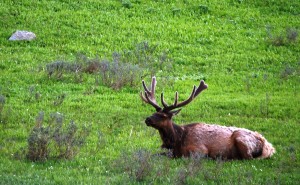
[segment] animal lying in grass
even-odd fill
[[[194,86],[190,97],[184,101],[178,103],[178,93],[175,94],[175,100],[173,104],[169,105],[165,102],[163,92],[161,95],[161,102],[163,107],[159,106],[155,98],[156,77],[152,77],[151,89],[149,90],[146,86],[144,81],[142,81],[144,89],[144,93],[141,93],[141,97],[143,101],[153,106],[156,110],[156,112],[145,120],[146,125],[154,128],[158,130],[163,143],[161,148],[166,148],[172,153],[172,157],[176,158],[184,156],[184,157],[188,157],[192,154],[198,153],[215,159],[220,158],[225,160],[230,159],[250,159],[257,158],[259,159],[271,157],[275,152],[275,150],[271,144],[259,133],[242,128],[230,127],[200,123],[195,123],[182,126],[177,125],[172,121],[172,117],[179,113],[181,109],[178,109],[188,104],[204,90],[208,87],[203,80],[198,87]]]

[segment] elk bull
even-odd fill
[[[216,158],[227,159],[242,159],[265,158],[269,158],[275,153],[275,149],[273,147],[262,135],[257,132],[242,128],[221,126],[219,125],[200,123],[194,123],[182,126],[177,125],[172,121],[172,117],[179,113],[181,109],[178,109],[188,104],[204,90],[208,87],[203,80],[198,87],[194,86],[190,97],[184,101],[178,103],[178,92],[175,93],[175,100],[173,104],[169,105],[165,102],[163,92],[161,95],[161,102],[163,107],[159,106],[155,98],[156,77],[153,77],[150,91],[146,86],[144,80],[142,83],[145,92],[140,94],[143,101],[153,106],[156,110],[156,112],[145,120],[146,125],[154,128],[158,130],[163,143],[161,147],[169,150],[174,158],[183,157],[181,156],[187,157],[194,153],[198,153],[216,159]]]

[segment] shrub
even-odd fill
[[[27,96],[24,101],[25,102],[31,102],[38,101],[42,98],[41,97],[40,91],[39,93],[36,89],[36,86],[35,85],[31,85],[28,90],[29,91]]]
[[[291,42],[295,42],[296,41],[298,37],[298,33],[297,29],[293,28],[287,28],[286,31],[286,36],[288,41]]]
[[[167,56],[167,52],[162,52],[161,54],[157,54],[157,45],[151,46],[146,42],[142,42],[137,45],[135,49],[121,52],[114,52],[112,56],[112,61],[106,60],[107,59],[100,60],[98,57],[91,59],[82,54],[78,54],[74,62],[56,61],[46,65],[46,71],[49,78],[53,78],[61,81],[65,75],[72,74],[76,82],[83,82],[83,73],[91,74],[95,74],[96,82],[110,87],[116,90],[120,89],[126,86],[134,87],[139,84],[142,77],[147,76],[151,77],[155,75],[164,79],[165,80],[170,81],[170,74],[172,73],[173,67],[172,60]]]
[[[46,65],[46,71],[49,77],[49,78],[53,78],[58,80],[62,80],[65,74],[73,74],[73,76],[75,80],[75,82],[82,82],[83,68],[82,64],[75,62],[57,61],[56,61]]]
[[[267,28],[268,40],[267,38],[268,43],[269,43],[274,46],[282,46],[291,44],[296,42],[298,37],[298,30],[294,28],[286,28],[285,33],[282,31],[278,34],[272,34],[272,29],[269,25]]]
[[[131,8],[132,6],[132,2],[131,4],[130,0],[122,0],[122,2],[121,2],[123,7],[127,8]]]
[[[180,14],[181,10],[180,8],[174,7],[173,6],[172,11],[173,16],[178,15]]]
[[[280,77],[282,78],[286,78],[294,74],[296,71],[292,66],[286,65],[281,71]]]
[[[106,61],[102,63],[100,73],[103,83],[115,89],[120,89],[125,86],[129,86],[134,87],[140,84],[141,78],[148,76],[156,76],[162,78],[162,81],[168,81],[169,86],[171,83],[171,76],[173,69],[173,65],[172,60],[168,57],[167,52],[163,52],[157,55],[157,51],[158,45],[149,46],[148,42],[141,42],[132,50],[123,51],[122,53],[114,52],[113,55],[113,62]]]
[[[64,101],[67,95],[64,93],[57,95],[53,103],[54,106],[58,106],[62,104]]]
[[[44,117],[44,113],[40,112],[39,115],[36,120],[36,124],[29,135],[28,140],[27,138],[28,146],[28,151],[26,156],[27,158],[28,159],[32,161],[45,161],[49,156],[49,151],[48,147],[50,142],[51,135],[50,134],[50,127],[44,127],[42,123]]]
[[[113,169],[118,169],[127,174],[132,180],[139,181],[144,181],[147,177],[151,175],[151,171],[153,170],[153,164],[151,164],[151,153],[147,151],[143,150],[138,150],[138,151],[132,154],[124,153],[114,162]]]
[[[36,124],[29,135],[27,140],[28,144],[26,158],[32,161],[45,161],[51,157],[59,159],[70,159],[74,157],[79,151],[85,142],[86,139],[90,132],[90,128],[84,127],[80,130],[77,126],[72,120],[67,127],[64,127],[63,122],[63,116],[59,113],[55,113],[51,114],[47,126],[44,125],[44,113],[41,111],[36,119]]]
[[[194,153],[190,156],[192,157],[188,159],[185,159],[189,162],[188,163],[184,168],[180,168],[177,173],[177,177],[175,179],[176,184],[181,185],[183,184],[187,184],[187,178],[189,177],[193,177],[197,175],[200,171],[202,168],[202,160],[205,156],[199,153]]]
[[[199,5],[199,10],[201,14],[205,14],[209,12],[209,10],[208,6],[204,5]]]
[[[137,85],[139,77],[141,77],[143,69],[137,65],[122,62],[119,57],[116,56],[116,53],[115,55],[112,62],[104,61],[101,62],[100,67],[101,65],[99,74],[101,78],[102,83],[107,86],[111,87],[114,89],[120,89],[125,86],[129,86],[133,87]]]

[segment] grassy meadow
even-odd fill
[[[300,43],[299,39],[300,25],[300,2],[293,0],[107,0],[88,0],[82,1],[60,0],[1,0],[0,6],[0,184],[261,184],[297,184],[300,178]],[[175,91],[179,91],[179,97],[181,101],[188,97],[193,85],[204,79],[209,88],[181,111],[173,120],[178,124],[185,124],[195,122],[202,122],[241,127],[259,131],[276,149],[276,153],[272,158],[265,160],[235,161],[223,161],[198,158],[186,159],[170,159],[166,157],[151,155],[162,151],[160,138],[158,132],[144,124],[144,119],[155,111],[152,107],[143,103],[138,95],[142,89],[141,79],[149,83],[153,74],[157,76],[157,95],[164,91],[167,102],[172,102]],[[43,160],[32,160],[28,157],[31,149],[28,144],[42,138],[48,141],[44,146],[48,148]],[[17,30],[26,30],[34,32],[38,38],[32,41],[9,41],[8,38]],[[99,62],[98,71],[83,71],[64,68],[58,65],[71,66],[79,61],[85,65],[94,61]],[[116,64],[106,76],[103,73],[104,67]],[[52,132],[62,136],[50,141]],[[130,82],[125,84],[129,74],[132,78]],[[140,54],[146,62],[142,64]],[[62,128],[57,133],[54,128]],[[120,79],[124,81],[124,85],[120,84]]]

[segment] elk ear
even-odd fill
[[[169,113],[171,117],[176,115],[182,110],[180,109],[172,111]]]

